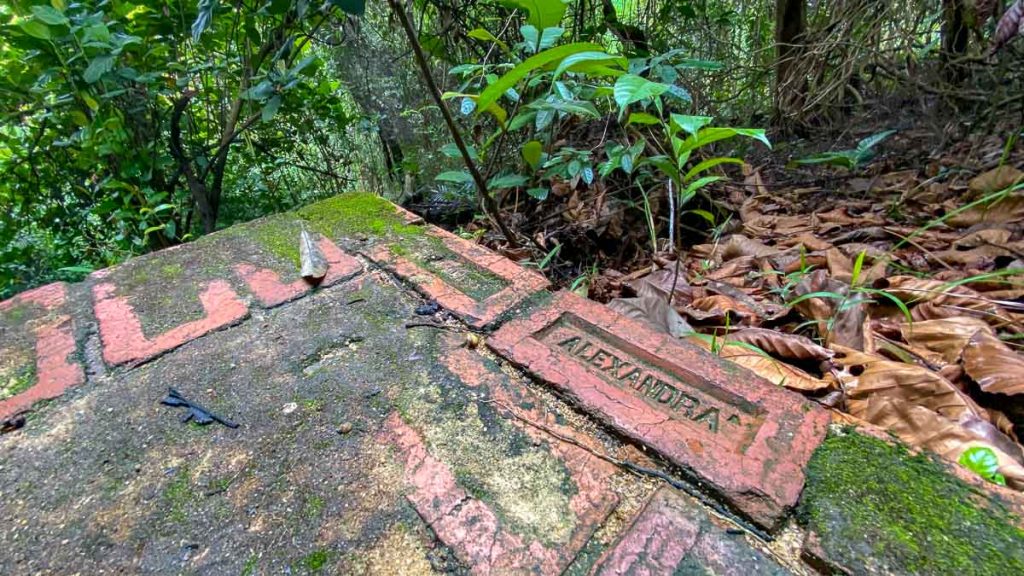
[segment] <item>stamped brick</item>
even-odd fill
[[[572,507],[580,516],[580,523],[567,544],[560,546],[548,546],[535,539],[528,539],[508,529],[497,511],[485,502],[472,496],[459,484],[452,469],[430,454],[416,430],[404,422],[395,412],[388,418],[381,440],[397,449],[405,469],[403,480],[411,490],[407,497],[421,517],[445,545],[453,549],[460,561],[467,564],[472,574],[558,574],[569,565],[615,504],[614,496],[591,493],[586,486],[572,500]]]
[[[37,401],[56,398],[69,388],[84,382],[84,370],[75,357],[74,320],[66,307],[67,287],[64,283],[55,283],[26,292],[0,303],[0,386],[24,382],[17,393],[0,401],[0,418],[5,418],[30,407]]]
[[[804,466],[825,435],[829,417],[825,410],[705,351],[652,330],[601,305],[561,291],[546,307],[502,327],[488,342],[495,351],[556,388],[582,408],[626,436],[649,447],[706,483],[731,505],[761,525],[772,529],[797,501],[804,482]]]
[[[144,334],[142,324],[127,297],[115,295],[117,288],[113,283],[101,282],[93,286],[94,309],[103,346],[103,359],[110,365],[142,362],[182,345],[209,332],[237,323],[248,316],[248,308],[226,280],[216,280],[207,284],[198,296],[204,311],[204,316],[200,319],[184,323],[149,339]]]
[[[315,286],[303,278],[287,283],[281,280],[281,274],[270,268],[260,267],[246,262],[235,265],[235,270],[246,284],[260,305],[266,308],[273,307],[300,297],[312,290]],[[327,238],[320,238],[318,244],[328,263],[327,274],[317,286],[324,288],[351,277],[362,271],[362,265],[357,259],[343,251]]]
[[[672,489],[666,487],[657,491],[633,523],[612,547],[601,558],[591,573],[596,576],[631,576],[673,574],[712,574],[725,576],[772,575],[783,575],[791,573],[771,557],[750,545],[741,534],[730,533],[725,525],[717,524],[707,512]]]
[[[425,236],[436,241],[408,245],[390,243],[373,246],[366,253],[371,260],[391,270],[410,283],[420,291],[460,317],[473,327],[482,328],[493,323],[502,315],[533,294],[546,288],[550,283],[541,275],[521,267],[510,260],[483,247],[433,226],[427,226]],[[430,250],[438,244],[442,250]]]

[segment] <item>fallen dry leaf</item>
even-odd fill
[[[972,335],[963,350],[963,367],[968,376],[977,383],[983,391],[995,394],[1014,395],[1024,393],[1024,357],[1011,349],[989,330],[979,330]]]
[[[731,341],[731,337],[723,340],[718,340],[718,350],[714,352],[719,356],[743,367],[771,382],[799,392],[816,392],[824,390],[831,386],[830,382],[812,376],[804,371],[756,350],[752,350],[749,345],[735,341]],[[712,350],[711,342],[706,338],[689,338],[690,341],[708,350]]]
[[[791,334],[760,328],[747,328],[728,335],[727,340],[735,342],[743,342],[754,346],[774,356],[788,359],[821,361],[831,359],[835,353],[831,350],[818,345],[808,338],[799,335]]]
[[[965,316],[954,317],[901,324],[899,330],[904,341],[914,347],[925,349],[939,354],[944,362],[952,364],[958,362],[967,343],[976,332],[983,331],[991,334],[991,328],[983,321],[973,317]]]
[[[326,276],[328,269],[328,264],[325,256],[311,233],[304,229],[300,233],[300,258],[301,268],[300,275],[306,280],[312,282],[319,282]]]
[[[659,332],[666,333],[678,338],[694,332],[692,328],[673,307],[668,304],[667,297],[661,293],[651,284],[641,284],[638,296],[633,298],[616,298],[608,303],[608,307],[626,316],[640,320]]]

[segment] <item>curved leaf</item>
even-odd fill
[[[591,43],[574,43],[552,48],[532,56],[518,65],[491,84],[477,97],[478,111],[486,109],[492,104],[507,90],[512,88],[532,71],[580,52],[601,50],[601,46]]]
[[[560,0],[499,0],[502,5],[512,8],[524,10],[528,13],[527,22],[533,25],[540,30],[558,25],[561,21],[566,11],[567,5]]]

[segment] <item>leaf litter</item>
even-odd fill
[[[708,243],[691,246],[678,259],[668,251],[652,256],[654,263],[628,276],[610,269],[589,279],[590,296],[665,333],[684,339],[832,409],[836,422],[855,422],[882,428],[905,442],[966,466],[991,481],[1024,491],[1024,452],[1017,435],[1024,425],[1024,221],[1024,172],[1006,164],[956,172],[950,178],[911,170],[834,178],[847,201],[834,208],[817,209],[809,199],[825,190],[783,190],[766,186],[759,171],[744,165],[744,184],[725,191],[737,210],[737,224]]]

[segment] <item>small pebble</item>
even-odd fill
[[[298,404],[294,402],[291,402],[284,405],[282,410],[283,414],[287,415],[293,413],[298,408]]]
[[[349,422],[345,422],[340,425],[337,430],[339,434],[346,434],[350,433],[353,429],[353,425]]]

